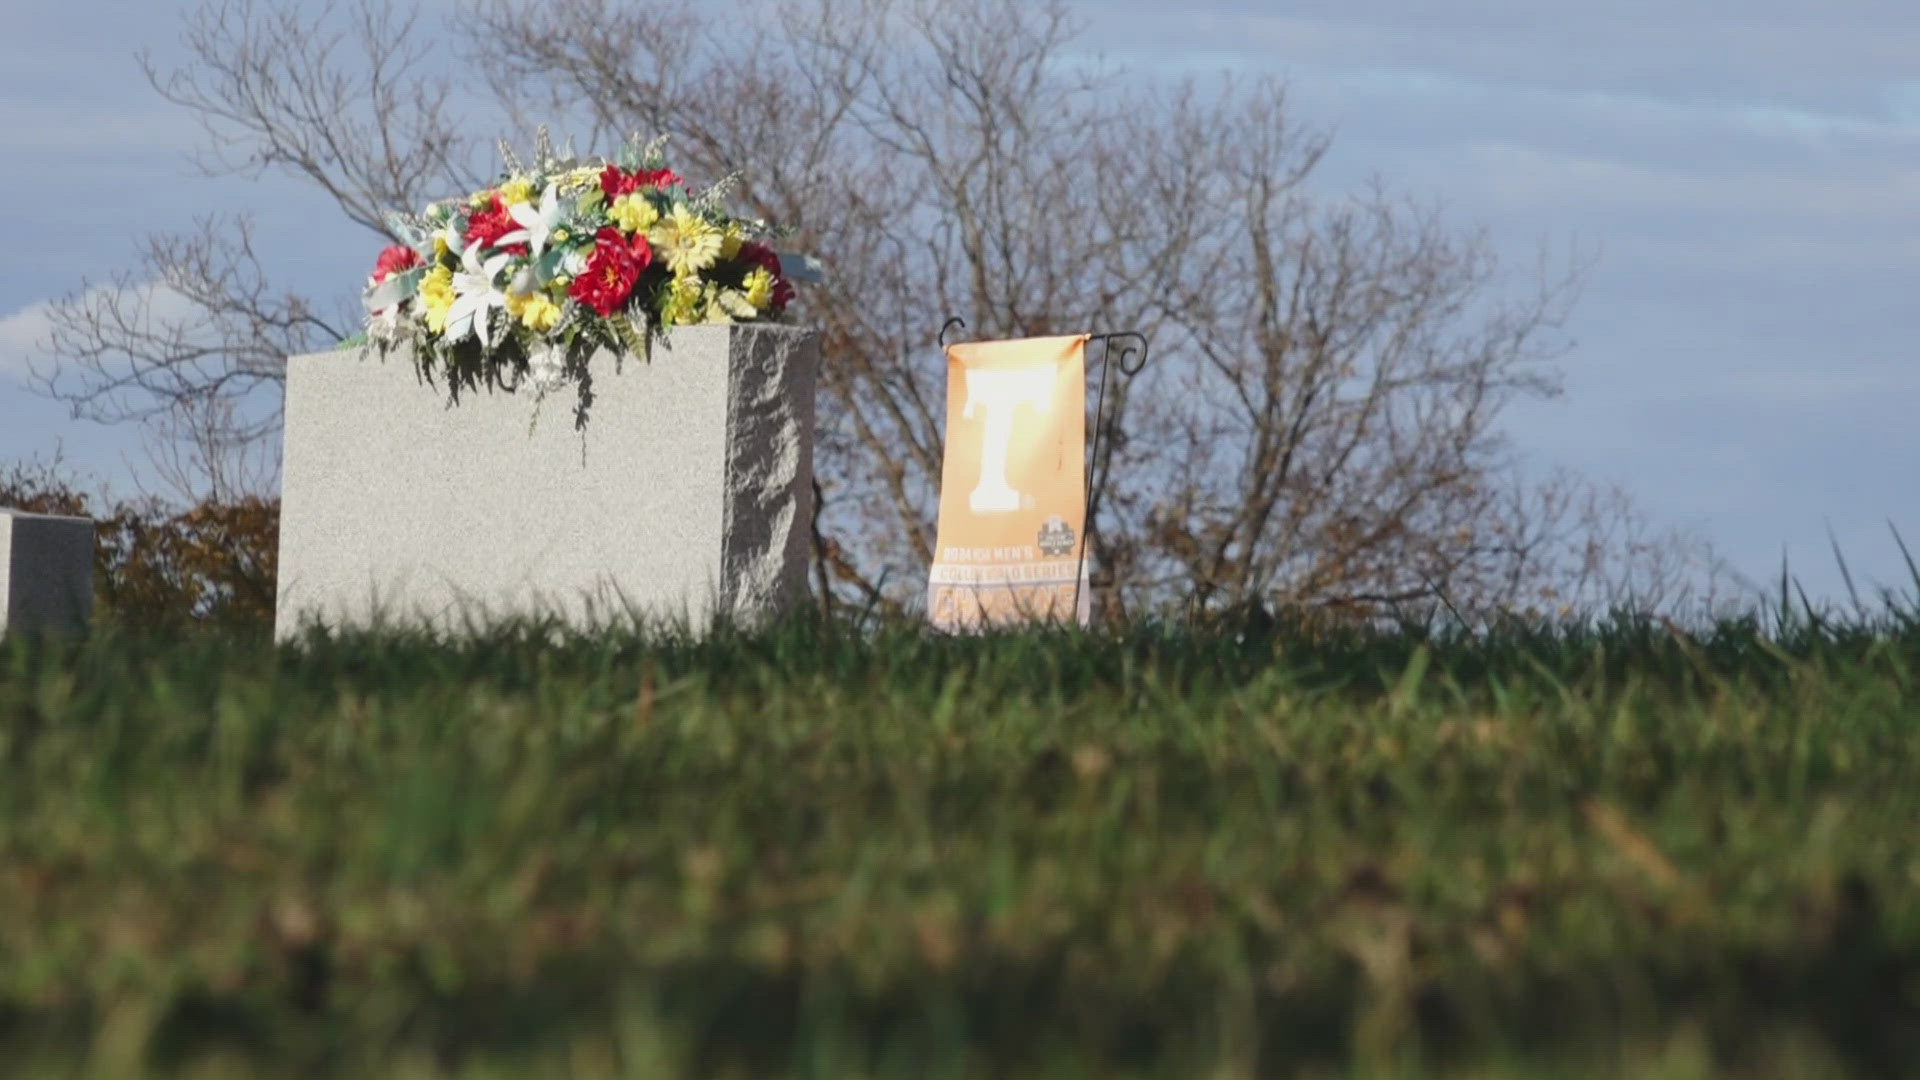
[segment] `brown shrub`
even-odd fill
[[[276,582],[279,500],[248,497],[225,503],[209,499],[184,508],[156,499],[112,502],[84,493],[55,466],[17,464],[0,474],[0,505],[34,513],[86,516],[95,520],[95,619],[137,628],[167,632],[203,627],[245,631],[267,631],[272,622]]]

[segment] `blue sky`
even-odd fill
[[[1522,283],[1541,241],[1587,253],[1594,263],[1571,324],[1563,398],[1516,408],[1507,425],[1518,447],[1539,466],[1566,465],[1627,487],[1656,520],[1698,528],[1741,570],[1760,579],[1776,572],[1784,550],[1811,590],[1839,595],[1826,532],[1830,525],[1858,575],[1896,583],[1905,575],[1885,522],[1920,540],[1920,4],[1905,0],[1618,0],[1602,5],[1555,0],[1318,0],[1296,3],[1104,0],[1080,4],[1088,48],[1155,78],[1225,69],[1285,75],[1298,119],[1336,135],[1318,186],[1333,193],[1378,176],[1393,190],[1439,202],[1460,228],[1483,227]],[[258,212],[267,251],[293,289],[348,295],[364,275],[374,241],[339,225],[325,203],[289,182],[198,178],[184,158],[199,136],[194,123],[147,90],[132,55],[144,46],[169,59],[181,8],[169,4],[78,0],[17,13],[0,44],[0,188],[15,200],[9,260],[0,260],[0,463],[63,447],[68,459],[116,482],[139,455],[135,433],[72,422],[16,379],[43,328],[35,305],[127,263],[139,233],[188,226],[195,214],[235,206]]]

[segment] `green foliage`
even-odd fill
[[[35,1075],[518,1076],[1894,1075],[1920,1058],[1920,737],[1912,704],[1920,628],[1905,616],[1851,626],[1730,624],[1689,638],[1647,622],[1482,637],[1138,630],[1120,638],[1041,634],[954,641],[895,627],[794,626],[759,635],[581,637],[530,624],[451,644],[398,633],[311,638],[292,649],[210,635],[165,640],[108,630],[85,642],[17,640],[0,645],[0,1056]]]
[[[620,313],[606,319],[607,325],[611,328],[620,344],[626,351],[627,355],[644,362],[649,361],[651,357],[650,331],[643,319],[638,325],[627,313]]]

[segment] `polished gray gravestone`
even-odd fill
[[[93,607],[94,523],[88,518],[34,514],[0,508],[0,566],[5,568],[4,588],[0,588],[0,634],[27,631],[77,632],[86,629]]]
[[[806,329],[750,325],[675,328],[647,361],[602,354],[592,360],[594,398],[584,433],[575,429],[571,385],[547,396],[536,421],[530,392],[473,392],[450,406],[443,387],[421,383],[407,355],[344,351],[291,357],[287,376],[276,636],[286,639],[305,626],[428,625],[452,631],[516,616],[554,616],[581,628],[635,620],[703,628],[718,616],[753,624],[804,599],[812,513],[812,452],[819,335]]]

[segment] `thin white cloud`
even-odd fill
[[[1721,216],[1745,214],[1838,221],[1882,222],[1920,216],[1920,169],[1897,169],[1851,175],[1786,174],[1776,171],[1715,169],[1711,163],[1642,164],[1606,156],[1565,153],[1502,142],[1481,142],[1456,150],[1463,174],[1474,177],[1502,201],[1577,206],[1589,211],[1598,208],[1631,208],[1702,211]]]
[[[1536,0],[1332,0],[1289,3],[1284,14],[1272,14],[1272,4],[1205,0],[1172,7],[1153,0],[1082,0],[1081,11],[1111,40],[1148,45],[1173,58],[1187,47],[1226,48],[1287,65],[1332,61],[1349,65],[1442,69],[1502,83],[1565,86],[1685,86],[1693,88],[1736,81],[1789,94],[1807,74],[1844,79],[1910,79],[1916,46],[1920,46],[1920,9],[1906,0],[1853,0],[1845,4],[1806,4],[1803,0],[1749,1],[1735,7],[1709,0],[1637,0],[1605,4],[1543,4]]]
[[[159,156],[184,161],[200,129],[177,110],[145,109],[129,112],[121,102],[99,102],[92,109],[68,104],[57,121],[0,125],[0,152],[16,163],[7,171],[26,171],[37,159],[68,160],[75,156],[99,156],[108,151],[124,160],[129,153],[138,153],[145,162]],[[0,114],[15,116],[45,114],[46,101],[23,96],[0,96]],[[175,175],[185,170],[176,164],[168,169]]]
[[[53,359],[50,350],[54,325],[52,300],[40,300],[22,307],[0,318],[0,375],[21,382],[38,366],[43,371]],[[145,324],[159,330],[172,325],[180,325],[195,319],[195,308],[186,298],[157,282],[151,281],[122,290],[100,287],[89,291],[81,301],[103,297],[120,290],[126,299],[121,310],[129,314],[138,313]]]
[[[46,339],[51,329],[48,303],[44,301],[27,306],[0,319],[0,374],[16,380],[27,374],[33,358],[41,354]]]
[[[1771,138],[1837,137],[1920,142],[1920,101],[1912,84],[1912,57],[1920,54],[1920,5],[1869,0],[1816,10],[1799,3],[1748,3],[1734,9],[1666,0],[1598,7],[1481,0],[1296,2],[1281,16],[1227,0],[1204,0],[1175,9],[1125,0],[1083,4],[1098,47],[1134,69],[1171,74],[1261,70],[1283,75],[1318,99],[1356,98],[1356,111],[1376,112],[1394,101],[1413,107],[1449,99],[1458,108],[1506,110],[1525,98],[1581,113],[1573,121],[1616,114],[1621,122],[1720,127]]]

